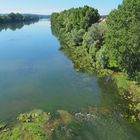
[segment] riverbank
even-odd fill
[[[139,121],[140,119],[140,90],[139,83],[135,81],[130,80],[126,74],[122,72],[113,72],[112,70],[99,68],[95,66],[96,64],[94,63],[92,58],[90,54],[85,50],[83,46],[73,46],[75,47],[69,46],[62,46],[61,49],[64,53],[73,63],[73,67],[79,72],[85,72],[91,75],[95,74],[98,77],[106,77],[106,82],[109,82],[107,81],[112,80],[117,87],[119,92],[119,94],[122,100],[124,100],[121,105],[124,112],[122,112],[122,116],[126,118],[131,122]]]
[[[124,113],[123,116],[129,119],[131,122],[140,121],[140,88],[139,83],[138,83],[135,81],[129,80],[127,75],[123,73],[114,73],[112,76],[120,92],[120,96],[126,101],[127,101],[127,105],[126,110],[128,110],[128,112]]]
[[[98,12],[98,10],[91,7],[86,6],[78,8],[75,8],[63,11],[59,13],[53,13],[51,17],[51,21],[52,31],[59,40],[61,45],[61,50],[72,60],[75,70],[81,72],[85,72],[91,75],[95,74],[99,77],[107,77],[106,81],[112,80],[117,87],[118,93],[124,102],[121,105],[124,111],[123,116],[127,118],[132,122],[140,119],[140,98],[139,75],[140,71],[139,66],[140,61],[139,56],[139,35],[136,33],[139,29],[138,22],[139,24],[139,19],[137,16],[137,12],[132,13],[133,15],[129,14],[131,11],[130,7],[135,6],[136,11],[138,7],[136,6],[138,1],[128,3],[124,1],[121,8],[119,8],[111,12],[104,21],[100,22],[101,17]],[[126,21],[132,19],[132,24],[127,25]],[[114,22],[115,20],[120,22]],[[134,18],[132,18],[136,15],[134,20]],[[129,11],[126,13],[125,11]],[[131,34],[132,36],[128,35]]]

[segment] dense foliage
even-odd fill
[[[60,48],[70,57],[71,57],[74,62],[74,67],[79,71],[87,71],[91,73],[95,69],[96,69],[96,60],[100,61],[98,63],[97,61],[97,66],[100,67],[104,68],[107,64],[107,60],[108,58],[100,53],[96,54],[101,48],[104,43],[104,39],[106,30],[107,30],[106,23],[104,22],[99,23],[100,16],[97,10],[93,8],[86,6],[82,8],[73,8],[69,10],[64,11],[60,13],[53,13],[51,17],[51,21],[52,29],[53,33],[58,37],[60,41],[62,46],[64,46]],[[95,58],[98,56],[102,56],[97,59]],[[102,50],[99,52],[103,52],[105,49]]]
[[[94,67],[97,71],[101,69],[99,68],[105,69],[109,69],[117,71],[121,71],[127,73],[129,77],[139,81],[140,67],[140,10],[140,0],[124,0],[121,6],[120,4],[117,9],[111,12],[106,21],[99,22],[99,17],[98,11],[90,7],[86,6],[82,8],[79,8],[67,10],[60,13],[56,13],[52,14],[51,20],[53,33],[59,38],[62,44],[66,44],[67,48],[80,47],[75,50],[80,51],[82,56],[86,57],[87,55],[83,56],[82,53],[84,54],[86,50],[89,58],[93,59],[92,63],[92,67]],[[77,60],[78,61],[79,52],[75,53]]]
[[[62,41],[66,43],[66,44],[71,46],[72,45],[81,45],[83,40],[83,38],[82,38],[85,33],[91,25],[99,20],[99,15],[97,10],[93,8],[86,6],[82,8],[73,8],[69,10],[66,10],[60,13],[53,13],[51,17],[51,21],[53,33]]]
[[[17,13],[11,13],[7,15],[4,15],[0,16],[0,24],[11,23],[20,22],[31,21],[35,20],[39,20],[39,17],[31,15],[24,15]]]
[[[89,49],[93,47],[94,47],[95,44],[97,48],[100,48],[102,44],[103,40],[103,35],[105,31],[101,24],[95,23],[97,24],[93,24],[89,29],[88,32],[84,35],[83,40],[84,38],[83,45]]]
[[[119,6],[118,9],[111,12],[107,20],[107,24],[108,30],[106,37],[106,44],[108,49],[109,59],[109,63],[110,67],[114,66],[119,68],[122,71],[124,71],[128,73],[130,77],[134,77],[140,70],[140,0],[124,0],[122,4],[122,5]]]

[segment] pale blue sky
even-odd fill
[[[118,4],[121,4],[122,2],[122,0],[0,0],[0,13],[18,12],[23,13],[32,13],[45,14],[49,14],[53,12],[56,12],[61,11],[65,9],[69,9],[69,8],[82,6],[87,5],[94,7],[98,9],[100,14],[104,15],[109,13],[112,9],[117,8]]]

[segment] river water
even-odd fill
[[[98,78],[95,76],[88,75],[84,73],[80,73],[76,72],[71,61],[65,56],[63,52],[59,50],[60,46],[59,41],[52,34],[50,26],[50,21],[46,20],[42,20],[38,22],[30,25],[9,25],[6,27],[1,27],[0,38],[0,121],[12,122],[17,116],[20,113],[31,111],[33,109],[41,109],[45,111],[53,112],[59,109],[66,110],[70,112],[78,112],[86,108],[92,107],[97,110],[110,114],[110,111],[116,107],[119,102],[117,91],[115,86],[112,81],[107,81],[102,78]],[[116,115],[118,117],[102,117],[83,132],[86,136],[84,140],[126,140],[136,140],[140,139],[139,132],[134,125],[129,124],[126,120],[120,118]]]

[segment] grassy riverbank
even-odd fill
[[[113,80],[114,80],[117,86],[120,91],[120,95],[123,99],[127,101],[127,105],[126,108],[128,111],[124,113],[124,117],[128,118],[131,122],[134,122],[138,120],[139,122],[140,118],[140,88],[139,84],[135,81],[129,80],[127,75],[123,73],[115,73],[111,76],[113,76]]]

